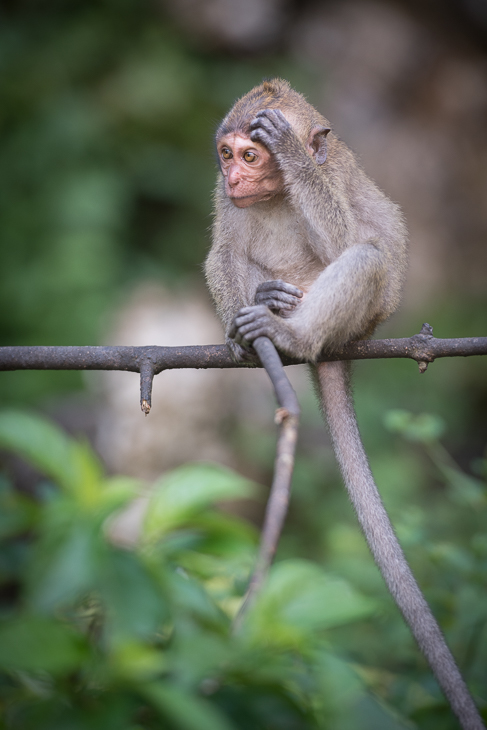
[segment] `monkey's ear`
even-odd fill
[[[327,157],[327,136],[330,131],[330,128],[322,126],[317,126],[312,129],[309,135],[306,146],[308,151],[318,164],[320,165],[324,163]]]

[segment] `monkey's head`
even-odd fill
[[[305,99],[302,95],[292,89],[287,81],[274,79],[262,83],[236,102],[217,130],[216,145],[220,167],[224,180],[225,194],[237,208],[246,208],[258,202],[265,201],[284,191],[284,180],[275,152],[282,143],[283,129],[291,129],[317,164],[324,164],[327,154],[327,135],[330,130],[327,122]],[[265,120],[257,121],[257,115],[265,110],[278,110],[279,117],[274,116],[280,128],[270,127],[270,137],[265,128]]]

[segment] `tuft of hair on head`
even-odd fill
[[[255,86],[255,90],[260,89],[265,93],[276,96],[291,91],[291,87],[288,81],[277,77],[272,78],[265,78],[260,86],[256,87]]]

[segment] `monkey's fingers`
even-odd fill
[[[268,337],[270,340],[271,332],[268,323],[269,322],[262,321],[258,322],[253,322],[239,329],[235,337],[235,341],[240,344],[245,343],[251,343],[259,337]]]
[[[252,343],[252,341],[256,338],[252,336],[256,327],[255,322],[251,322],[245,325],[237,326],[234,333],[233,338],[236,343],[244,346]],[[257,328],[258,331],[258,325]]]
[[[272,292],[275,290],[284,292],[293,296],[301,298],[303,296],[304,292],[296,286],[282,280],[271,280],[259,284],[256,291],[259,292],[264,291],[268,292]]]
[[[242,308],[235,318],[230,334],[237,343],[250,343],[258,337],[265,336],[271,339],[274,333],[273,322],[273,316],[268,308],[263,305],[258,306]]]
[[[256,295],[255,302],[257,305],[262,304],[268,308],[272,310],[281,310],[292,311],[295,309],[299,302],[295,297],[293,301],[284,301],[279,298],[274,298],[269,294],[262,294],[260,295]]]
[[[250,134],[250,139],[254,142],[258,142],[262,144],[267,147],[270,152],[275,152],[278,145],[278,141],[275,137],[275,135],[262,128],[258,127],[260,128],[253,129]]]
[[[256,305],[262,304],[279,314],[292,312],[300,302],[304,294],[299,288],[281,280],[275,280],[262,283],[257,288],[254,301]]]
[[[293,133],[291,126],[280,110],[266,109],[258,112],[256,116],[252,121],[250,125],[251,130],[250,137],[252,141],[257,141],[263,144],[272,152],[276,152],[280,145],[283,137]]]
[[[277,109],[266,109],[258,111],[254,120],[255,121],[268,120],[276,130],[282,130],[282,131],[291,129],[291,125],[284,115],[281,110]],[[252,123],[251,126],[252,129]]]
[[[257,290],[255,297],[255,305],[264,304],[268,307],[284,308],[289,309],[293,309],[300,303],[301,299],[300,297],[282,292],[278,290],[262,291]]]
[[[255,296],[255,305],[264,305],[271,309],[275,309],[294,310],[300,302],[299,298],[284,294],[279,294],[275,292],[257,292]]]
[[[253,307],[243,307],[239,312],[234,319],[232,324],[229,330],[228,335],[231,339],[236,339],[240,325],[251,320],[243,320],[243,316],[253,310]]]
[[[278,128],[273,124],[272,120],[268,119],[267,116],[256,116],[250,124],[250,129],[253,130],[262,129],[266,131],[271,136],[275,134]]]
[[[239,329],[243,325],[250,323],[260,317],[264,317],[268,316],[268,309],[263,305],[254,305],[241,308],[235,317],[230,334],[231,337],[233,329]]]

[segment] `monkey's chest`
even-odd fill
[[[318,247],[312,239],[313,234],[309,227],[291,211],[281,208],[278,215],[259,216],[254,221],[247,243],[248,254],[252,265],[260,269],[264,280],[281,279],[293,284],[307,291],[320,272],[323,268],[323,262],[319,261],[314,252]]]

